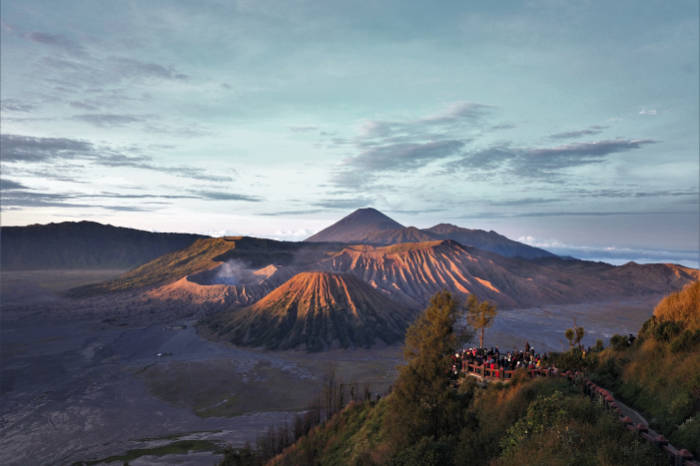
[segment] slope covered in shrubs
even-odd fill
[[[600,353],[592,378],[613,392],[624,401],[642,412],[653,427],[658,429],[674,443],[690,450],[696,455],[700,455],[700,325],[700,282],[695,282],[661,300],[650,319],[644,323],[636,339],[631,344],[628,338],[617,336],[611,340],[611,347]]]

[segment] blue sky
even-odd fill
[[[152,230],[255,235],[300,240],[359,207],[373,206],[405,224],[426,227],[441,222],[497,231],[515,239],[576,256],[610,260],[674,261],[697,266],[699,210],[698,101],[698,2],[624,1],[427,2],[159,1],[90,2],[2,1],[2,225],[17,225],[83,219]]]

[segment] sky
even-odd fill
[[[88,220],[155,231],[242,234],[300,241],[359,207],[373,206],[405,225],[427,227],[443,222],[489,230],[563,254],[612,262],[674,262],[698,266],[700,206],[698,1],[521,1],[517,2],[309,1],[69,1],[2,0],[1,8],[1,224],[8,225]]]

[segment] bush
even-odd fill
[[[697,345],[700,343],[700,330],[693,331],[689,330],[686,330],[675,338],[674,338],[671,344],[671,352],[676,353],[690,351]]]
[[[670,342],[681,330],[681,326],[677,322],[673,321],[666,321],[660,323],[656,325],[653,331],[654,337],[657,341]]]
[[[610,341],[611,347],[616,351],[622,351],[628,347],[628,338],[618,334],[616,334],[611,337]]]
[[[700,417],[696,412],[696,416],[688,418],[684,423],[682,423],[670,438],[670,441],[675,445],[682,445],[696,454],[700,453]]]

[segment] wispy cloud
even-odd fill
[[[23,102],[17,99],[3,99],[0,103],[0,110],[7,112],[21,112],[25,113],[33,111],[36,107],[34,105],[26,102]]]
[[[4,178],[0,178],[0,190],[4,191],[15,190],[26,189],[28,188],[24,185],[18,182]]]
[[[99,127],[105,127],[122,126],[135,123],[139,123],[148,120],[149,116],[141,115],[119,114],[80,114],[72,116],[72,119],[86,122]]]
[[[235,193],[219,191],[198,190],[192,190],[190,191],[203,199],[219,201],[236,201],[257,202],[261,202],[263,199],[259,196]]]
[[[32,32],[26,35],[27,39],[50,47],[54,49],[62,51],[74,56],[86,56],[87,54],[84,47],[62,34],[54,34],[42,32]]]
[[[158,171],[176,176],[198,180],[216,182],[226,182],[234,180],[231,176],[212,174],[205,170],[198,167],[184,166],[168,166],[155,163],[152,157],[140,154],[132,155],[111,147],[99,147],[88,141],[65,138],[48,138],[6,134],[1,134],[0,139],[0,155],[3,163],[32,163],[66,161],[77,161],[88,162],[107,167],[129,167],[139,169]]]
[[[464,157],[447,165],[449,170],[492,170],[501,169],[508,170],[510,174],[520,177],[541,178],[551,177],[564,169],[605,162],[609,155],[635,150],[658,141],[648,139],[615,139],[589,142],[575,143],[543,148],[521,148],[508,145],[498,145],[467,153]]]
[[[579,130],[569,131],[552,134],[549,137],[552,139],[573,139],[585,136],[591,136],[599,134],[603,132],[608,127],[604,126],[595,125],[585,129]]]
[[[331,198],[323,199],[313,203],[312,205],[324,208],[333,209],[352,209],[371,206],[374,202],[374,199],[363,196],[350,198]]]
[[[419,169],[433,162],[457,156],[471,139],[469,135],[482,129],[486,119],[494,110],[493,106],[472,102],[456,102],[437,112],[423,117],[401,120],[370,120],[363,122],[354,138],[341,138],[334,136],[329,139],[330,144],[340,147],[348,147],[356,153],[343,159],[333,174],[332,181],[337,186],[347,188],[356,188],[371,185],[382,175]]]

